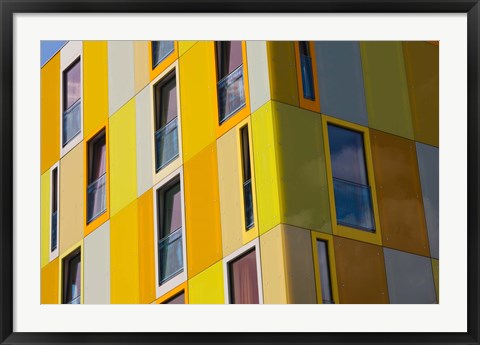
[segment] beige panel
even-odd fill
[[[263,288],[263,298],[265,304],[287,304],[287,290],[285,272],[285,266],[283,254],[283,244],[282,225],[278,225],[260,237],[260,247]]]
[[[311,239],[310,231],[303,229],[287,225],[283,225],[283,237],[285,258],[286,278],[288,295],[287,299],[289,304],[295,303],[298,304],[316,304],[316,296],[314,270]]]
[[[136,97],[136,141],[137,187],[137,196],[139,197],[145,193],[149,189],[153,186],[153,163],[152,159],[153,137],[153,113],[151,109],[151,88],[147,87],[140,92]]]
[[[246,41],[247,49],[247,61],[250,97],[250,105],[252,113],[265,103],[270,99],[270,90],[269,79],[268,64],[267,47],[265,41]]]
[[[148,41],[134,41],[134,72],[135,90],[135,94],[144,88],[148,84],[150,80],[149,61],[149,50]]]
[[[84,145],[79,144],[60,160],[60,194],[59,199],[60,203],[59,244],[60,242],[59,251],[60,255],[83,238],[85,218],[84,217],[84,194],[86,193],[84,185],[84,170],[83,166],[84,150]]]
[[[134,95],[135,86],[134,75],[134,48],[132,41],[108,41],[108,77],[109,111],[110,116],[114,113]]]
[[[110,222],[108,221],[95,230],[84,239],[84,295],[84,304],[110,304]]]
[[[242,210],[243,210],[239,184],[241,180],[239,162],[237,158],[237,140],[236,135],[237,131],[235,127],[217,140],[217,148],[219,183],[220,205],[222,235],[223,255],[226,256],[238,249],[243,245],[242,234],[243,234],[242,221]]]

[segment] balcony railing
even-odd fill
[[[245,95],[244,88],[243,69],[243,65],[241,65],[232,72],[217,83],[219,111],[219,120],[221,124],[224,121],[240,109],[245,106]]]
[[[69,108],[63,113],[63,146],[67,145],[68,143],[80,133],[81,129],[81,100],[79,99]]]
[[[96,218],[101,214],[106,211],[106,174],[104,174],[93,182],[88,185],[87,190],[87,222],[90,222]]]
[[[302,78],[303,94],[304,98],[315,100],[314,92],[313,73],[311,57],[306,55],[300,54],[301,70]]]
[[[338,224],[356,228],[363,230],[372,232],[375,231],[375,225],[372,207],[372,203],[370,186],[355,183],[336,178],[334,178],[334,186],[335,204]]]
[[[243,183],[244,202],[245,224],[247,230],[251,229],[254,225],[253,203],[252,192],[252,188],[251,179],[248,180]]]
[[[174,48],[174,41],[152,41],[152,69],[154,68],[169,55],[173,52]]]
[[[57,247],[57,211],[56,211],[52,213],[51,218],[51,247],[50,251],[53,252]]]
[[[183,271],[183,261],[182,238],[182,228],[180,228],[158,241],[159,284],[161,285],[178,274]]]
[[[75,298],[68,302],[66,303],[69,304],[81,304],[81,297],[80,295],[76,297]]]
[[[158,171],[178,156],[179,152],[178,140],[177,117],[176,119],[171,120],[168,124],[156,131],[155,135],[156,163],[156,171]]]

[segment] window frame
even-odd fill
[[[320,112],[320,94],[318,84],[318,80],[316,60],[315,49],[315,41],[304,41],[308,43],[309,51],[312,62],[312,77],[314,89],[314,93],[315,99],[313,100],[304,97],[303,82],[301,70],[300,48],[300,44],[299,40],[294,42],[295,51],[296,69],[298,88],[298,95],[300,107],[304,109],[309,110],[316,112]]]
[[[83,239],[78,242],[69,248],[59,256],[59,274],[58,287],[59,285],[58,302],[60,304],[64,304],[63,301],[64,286],[63,281],[64,259],[73,253],[78,250],[80,251],[80,268],[81,272],[80,275],[81,279],[80,290],[80,304],[84,304],[84,252]]]
[[[326,165],[331,218],[333,234],[339,236],[345,237],[356,240],[378,245],[382,245],[381,225],[380,223],[377,196],[374,171],[369,128],[342,120],[328,116],[322,114],[322,127]],[[365,157],[365,162],[368,181],[371,192],[372,209],[375,223],[375,232],[370,232],[364,231],[357,228],[337,224],[335,197],[334,193],[332,167],[328,131],[328,125],[331,124],[351,131],[360,132],[363,136],[363,141]]]
[[[327,245],[329,263],[330,279],[331,291],[333,299],[334,304],[339,304],[338,282],[337,278],[335,260],[334,249],[333,236],[329,234],[312,231],[311,234],[314,265],[314,272],[316,289],[317,303],[319,304],[323,304],[323,297],[322,293],[321,282],[320,269],[318,261],[318,256],[317,241],[324,241]]]
[[[50,182],[49,217],[49,262],[50,262],[59,256],[59,245],[60,243],[59,238],[60,230],[59,232],[60,224],[60,174],[60,162],[56,162],[50,169]],[[53,173],[56,168],[57,170],[57,187],[56,191],[57,207],[57,220],[56,233],[57,245],[55,250],[51,251],[52,239],[52,212],[53,190]]]

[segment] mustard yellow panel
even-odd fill
[[[224,287],[223,266],[222,261],[219,261],[189,280],[188,283],[188,298],[189,304],[224,304]]]
[[[59,259],[57,258],[49,263],[41,269],[41,304],[58,304],[58,294],[59,282],[58,284],[59,276]]]
[[[41,177],[41,268],[48,264],[50,251],[49,252],[50,244],[50,189],[51,181],[50,170],[47,170]]]
[[[57,53],[54,57],[45,64],[41,70],[41,155],[41,172],[42,174],[50,168],[53,164],[59,160],[60,152],[60,78],[60,53]]]
[[[197,43],[197,41],[178,41],[179,54],[180,56],[182,55],[190,49],[193,45]]]
[[[136,155],[136,128],[135,99],[133,98],[109,119],[110,175],[110,215],[113,216],[137,197]]]
[[[138,225],[139,247],[139,265],[140,287],[140,303],[151,303],[156,298],[155,283],[154,233],[153,214],[153,193],[151,188],[138,199]]]
[[[188,270],[188,276],[192,277],[208,267],[222,258],[222,238],[220,222],[220,217],[217,162],[216,143],[214,142],[184,164],[184,172],[185,207],[186,229],[186,239]]]
[[[435,259],[431,259],[435,286],[436,291],[437,303],[439,303],[439,260]]]
[[[215,64],[214,45],[212,41],[201,41],[194,45],[183,55],[179,59],[180,95],[182,138],[182,150],[185,163],[186,162],[210,144],[214,142],[216,138],[216,127],[218,110],[216,94],[216,75]]]
[[[106,121],[108,117],[108,47],[106,41],[85,41],[83,47],[83,78],[84,86],[83,90],[84,118],[84,137],[88,136]]]
[[[140,303],[140,287],[139,264],[139,241],[138,218],[138,210],[137,201],[134,201],[111,218],[110,223],[110,248],[111,300],[112,304],[120,303],[121,304]]]
[[[150,82],[149,53],[149,41],[134,41],[134,72],[135,92],[136,95],[139,92]]]

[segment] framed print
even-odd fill
[[[478,343],[478,73],[478,2],[315,2],[310,3],[260,2],[121,3],[3,2],[2,7],[2,164],[0,338],[2,343],[192,343],[203,342],[372,343]]]

